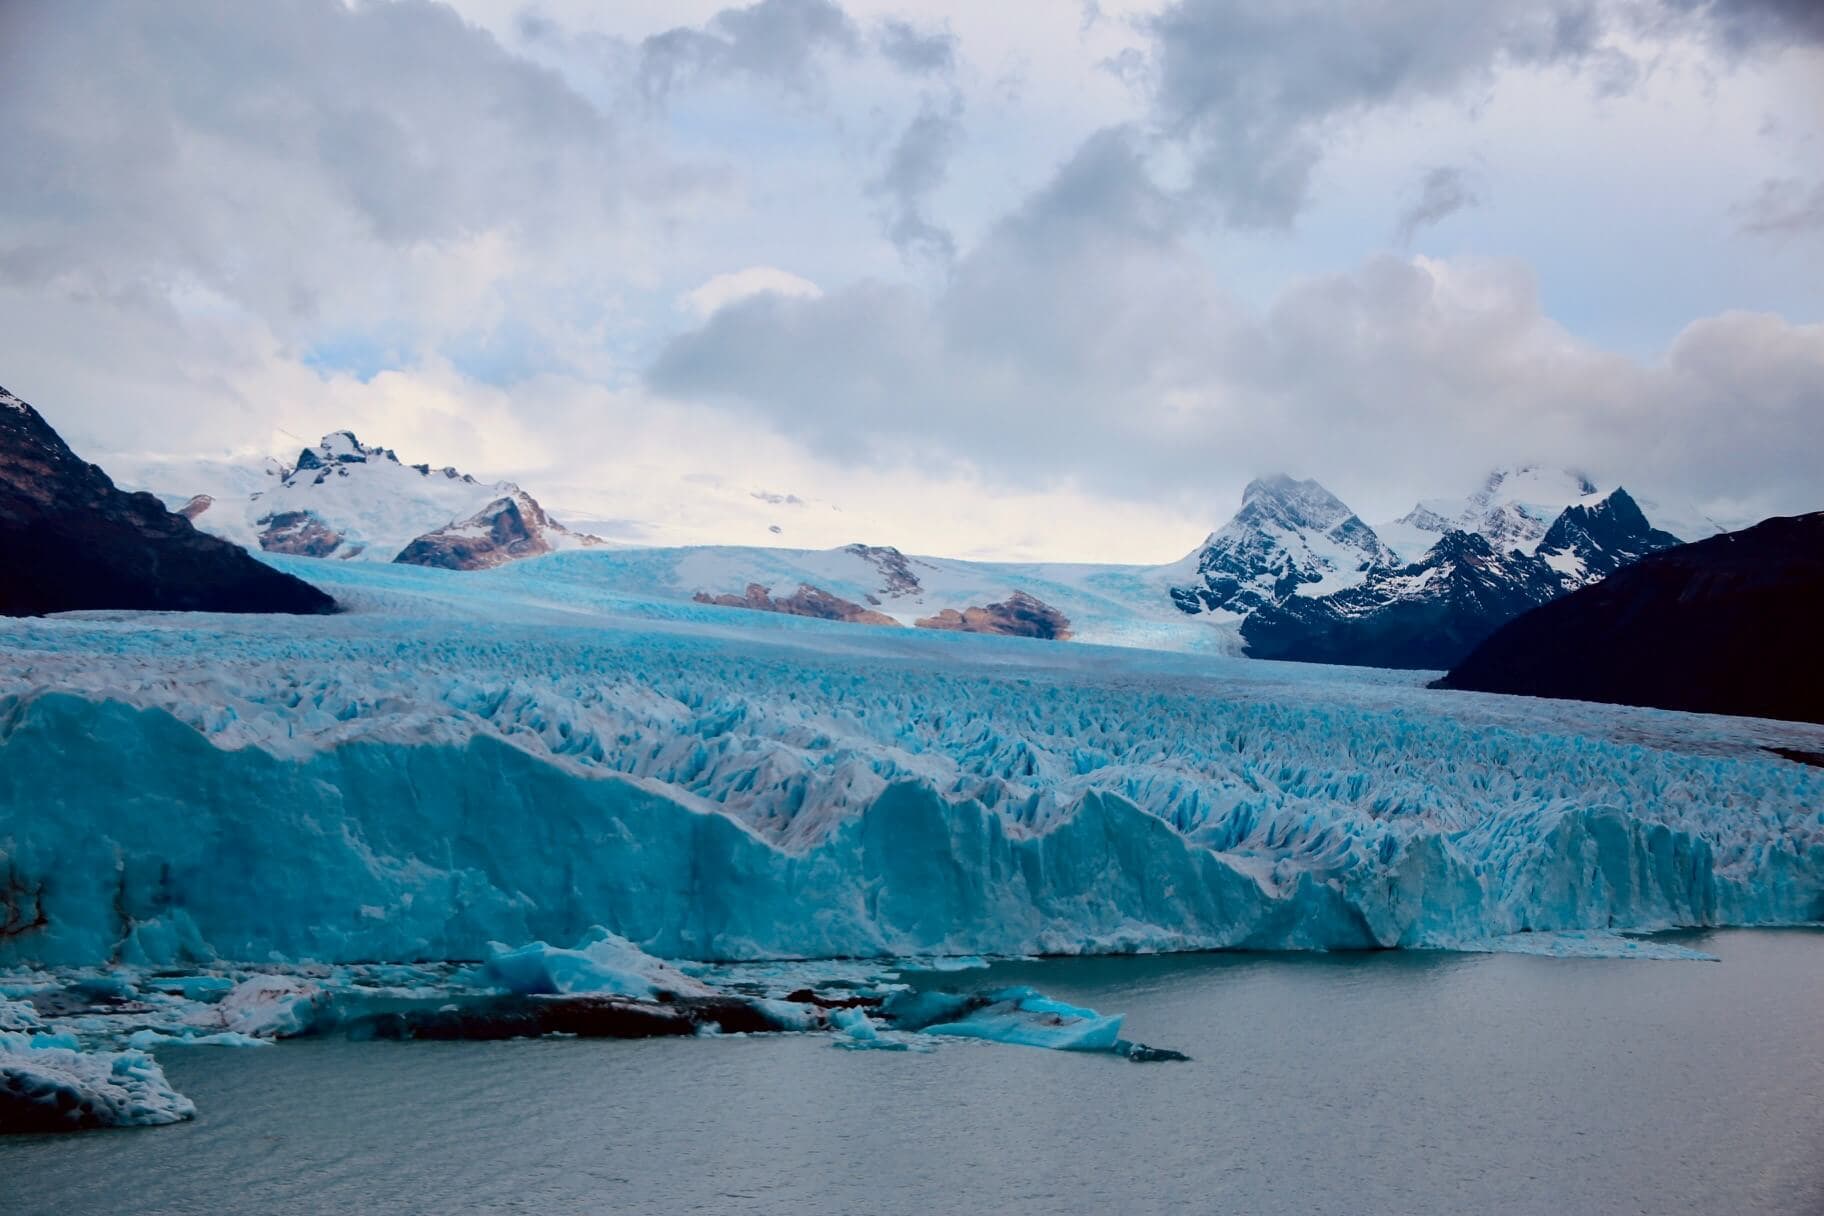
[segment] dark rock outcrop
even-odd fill
[[[262,550],[296,556],[327,557],[335,553],[345,540],[344,536],[329,526],[312,510],[282,512],[263,516],[257,522],[262,529],[258,538]],[[357,547],[341,556],[356,556],[361,550]]]
[[[327,613],[335,610],[335,601],[313,586],[265,565],[232,543],[197,531],[186,516],[169,511],[153,494],[120,491],[99,467],[80,460],[32,407],[0,388],[0,561],[7,573],[0,581],[0,614],[31,615],[78,609],[181,610],[219,612]]]
[[[1824,723],[1824,511],[1797,517],[1771,519],[1753,527],[1654,554],[1604,580],[1529,612],[1504,626],[1436,683],[1442,687]]]
[[[933,616],[914,621],[917,628],[1023,637],[1062,641],[1071,638],[1068,618],[1059,610],[1024,592],[1016,591],[1007,600],[982,606],[971,606],[962,610],[946,609]]]
[[[650,1001],[618,996],[588,994],[559,996],[511,995],[435,1009],[416,1009],[376,1014],[345,1027],[353,1037],[391,1040],[488,1041],[556,1035],[624,1039],[689,1036],[708,1030],[730,1033],[770,1033],[800,1028],[771,1015],[759,1002],[735,996],[679,997]]]
[[[701,591],[693,594],[693,600],[699,603],[853,623],[896,626],[900,623],[891,617],[807,584],[801,584],[795,593],[780,597],[772,596],[768,587],[750,582],[743,595],[722,594],[716,595]]]
[[[918,593],[923,587],[907,558],[898,550],[890,546],[876,546],[854,543],[845,547],[845,551],[863,559],[876,568],[882,576],[882,584],[878,589],[878,594],[894,598]]]
[[[484,569],[551,552],[559,546],[553,541],[562,537],[584,547],[603,544],[599,537],[571,532],[546,514],[536,500],[522,490],[493,501],[473,516],[416,538],[392,560],[396,563],[459,570]]]

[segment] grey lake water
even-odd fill
[[[0,1140],[0,1211],[7,1215],[96,1213],[823,1212],[1824,1213],[1824,932],[1726,931],[1678,939],[1721,956],[1721,963],[1569,960],[1503,955],[1227,955],[1039,961],[929,979],[951,987],[1027,983],[1059,998],[1126,1015],[1129,1037],[1190,1052],[1192,1063],[1151,1063],[950,1040],[929,1054],[841,1051],[824,1037],[406,1044],[301,1041],[261,1050],[167,1049],[166,1071],[202,1111],[196,1122],[168,1128]]]

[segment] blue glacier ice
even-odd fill
[[[541,941],[516,948],[490,942],[490,955],[483,968],[484,980],[508,992],[531,995],[600,993],[648,999],[663,994],[705,995],[714,990],[667,963],[638,949],[625,939],[596,926],[576,948],[553,947]]]
[[[860,1008],[832,1009],[828,1016],[829,1026],[841,1035],[835,1042],[838,1047],[853,1050],[909,1051],[913,1049],[913,1044],[906,1036],[883,1028],[866,1010]]]
[[[290,561],[353,609],[335,618],[283,619],[93,614],[0,624],[0,967],[489,959],[492,943],[578,942],[596,925],[644,954],[675,960],[1004,955],[1234,947],[1308,949],[1475,945],[1517,934],[1817,922],[1824,913],[1824,772],[1767,755],[1768,744],[1824,750],[1818,728],[1428,691],[1419,676],[853,626],[728,610],[591,589],[587,563],[553,558],[482,574]],[[290,1016],[307,998],[273,989],[246,1016]]]
[[[142,1051],[83,1051],[74,1036],[0,1032],[0,1131],[54,1131],[167,1124],[195,1117],[195,1104],[172,1088],[156,1060]]]
[[[1107,1015],[1052,999],[1028,987],[1012,987],[971,996],[925,993],[889,999],[881,1012],[899,1026],[929,1035],[972,1038],[1001,1043],[1069,1051],[1114,1052],[1120,1042],[1122,1015]]]

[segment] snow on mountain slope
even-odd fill
[[[154,490],[173,510],[186,510],[197,527],[254,549],[305,556],[389,562],[422,536],[471,523],[501,500],[531,499],[510,481],[484,482],[453,468],[404,463],[392,449],[364,444],[350,431],[326,434],[319,444],[301,449],[292,464],[270,459],[240,461],[220,460],[191,462],[125,457],[121,463],[132,483]],[[556,532],[538,552],[566,544]]]
[[[317,447],[302,449],[296,461],[272,487],[244,506],[243,514],[265,548],[311,556],[363,557],[369,560],[390,561],[418,536],[477,513],[491,502],[516,490],[509,482],[485,484],[455,469],[403,464],[392,450],[364,445],[349,431],[328,434]],[[289,549],[279,539],[286,522],[301,516],[317,521],[324,534],[320,543]],[[214,505],[197,520],[205,528],[213,511],[229,505]]]
[[[1824,633],[1817,626],[1824,609],[1824,512],[1799,517],[1770,519],[1754,527],[1648,555],[1596,583],[1510,623],[1453,668],[1441,686],[1674,707],[1707,712],[1750,714],[1824,722]]]
[[[827,551],[706,546],[680,549],[630,549],[579,555],[538,576],[619,594],[686,600],[697,597],[745,599],[749,586],[758,586],[776,599],[807,590],[844,600],[860,613],[878,613],[905,626],[996,605],[1017,605],[1016,597],[1027,596],[1063,617],[1059,631],[1080,642],[1234,654],[1240,647],[1233,621],[1188,617],[1172,606],[1167,590],[1176,568],[979,562],[906,555],[890,547],[855,544]]]
[[[1509,550],[1497,552],[1482,534],[1456,529],[1445,534],[1418,562],[1393,570],[1378,570],[1360,585],[1320,599],[1294,598],[1253,613],[1241,626],[1250,654],[1263,658],[1387,667],[1445,670],[1506,621],[1565,592],[1565,579],[1544,560]],[[1578,564],[1575,551],[1566,550],[1566,558]]]
[[[1568,470],[1526,465],[1495,470],[1474,493],[1459,499],[1426,499],[1401,518],[1375,527],[1376,534],[1406,562],[1415,561],[1447,531],[1460,530],[1481,534],[1500,554],[1516,548],[1530,554],[1565,507],[1596,502],[1605,493],[1584,474]]]
[[[1623,488],[1619,488],[1596,502],[1569,506],[1553,523],[1536,548],[1535,555],[1561,576],[1567,591],[1593,583],[1650,554],[1682,543],[1676,535],[1654,528],[1633,498]]]
[[[1636,500],[1643,513],[1653,525],[1688,544],[1725,532],[1740,530],[1759,522],[1762,516],[1731,511],[1716,512],[1704,509],[1689,500],[1666,496],[1637,495]]]
[[[1240,627],[1250,654],[1265,658],[1432,669],[1449,668],[1506,622],[1577,587],[1588,585],[1652,553],[1679,543],[1672,535],[1653,529],[1626,490],[1618,488],[1607,496],[1563,509],[1530,554],[1516,546],[1500,550],[1476,530],[1447,531],[1419,560],[1399,568],[1374,570],[1360,585],[1320,598],[1295,598],[1257,610]]]
[[[1181,576],[1170,589],[1173,600],[1185,613],[1215,612],[1242,615],[1295,594],[1322,595],[1356,584],[1373,568],[1392,564],[1392,557],[1372,530],[1318,482],[1277,475],[1250,482],[1237,515],[1180,563]]]
[[[1271,948],[1448,945],[1516,932],[1808,921],[1824,906],[1824,772],[1770,757],[1763,746],[1824,749],[1821,728],[1428,691],[1397,675],[824,622],[606,591],[590,567],[615,554],[573,553],[471,573],[290,558],[352,610],[274,629],[243,618],[109,615],[0,623],[0,922],[0,965],[196,958],[390,960],[482,958],[487,941],[576,941],[596,923],[656,955],[684,958],[1006,953],[1232,946]]]

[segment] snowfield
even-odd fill
[[[1516,933],[1817,922],[1824,913],[1824,771],[1770,756],[1767,745],[1824,751],[1824,728],[1424,690],[1423,676],[836,623],[699,605],[637,591],[623,554],[568,553],[474,574],[291,558],[273,563],[319,584],[352,609],[327,619],[89,614],[0,624],[0,966],[484,959],[492,942],[579,941],[597,924],[661,958],[711,960],[1187,949],[1418,946],[1485,948]]]

